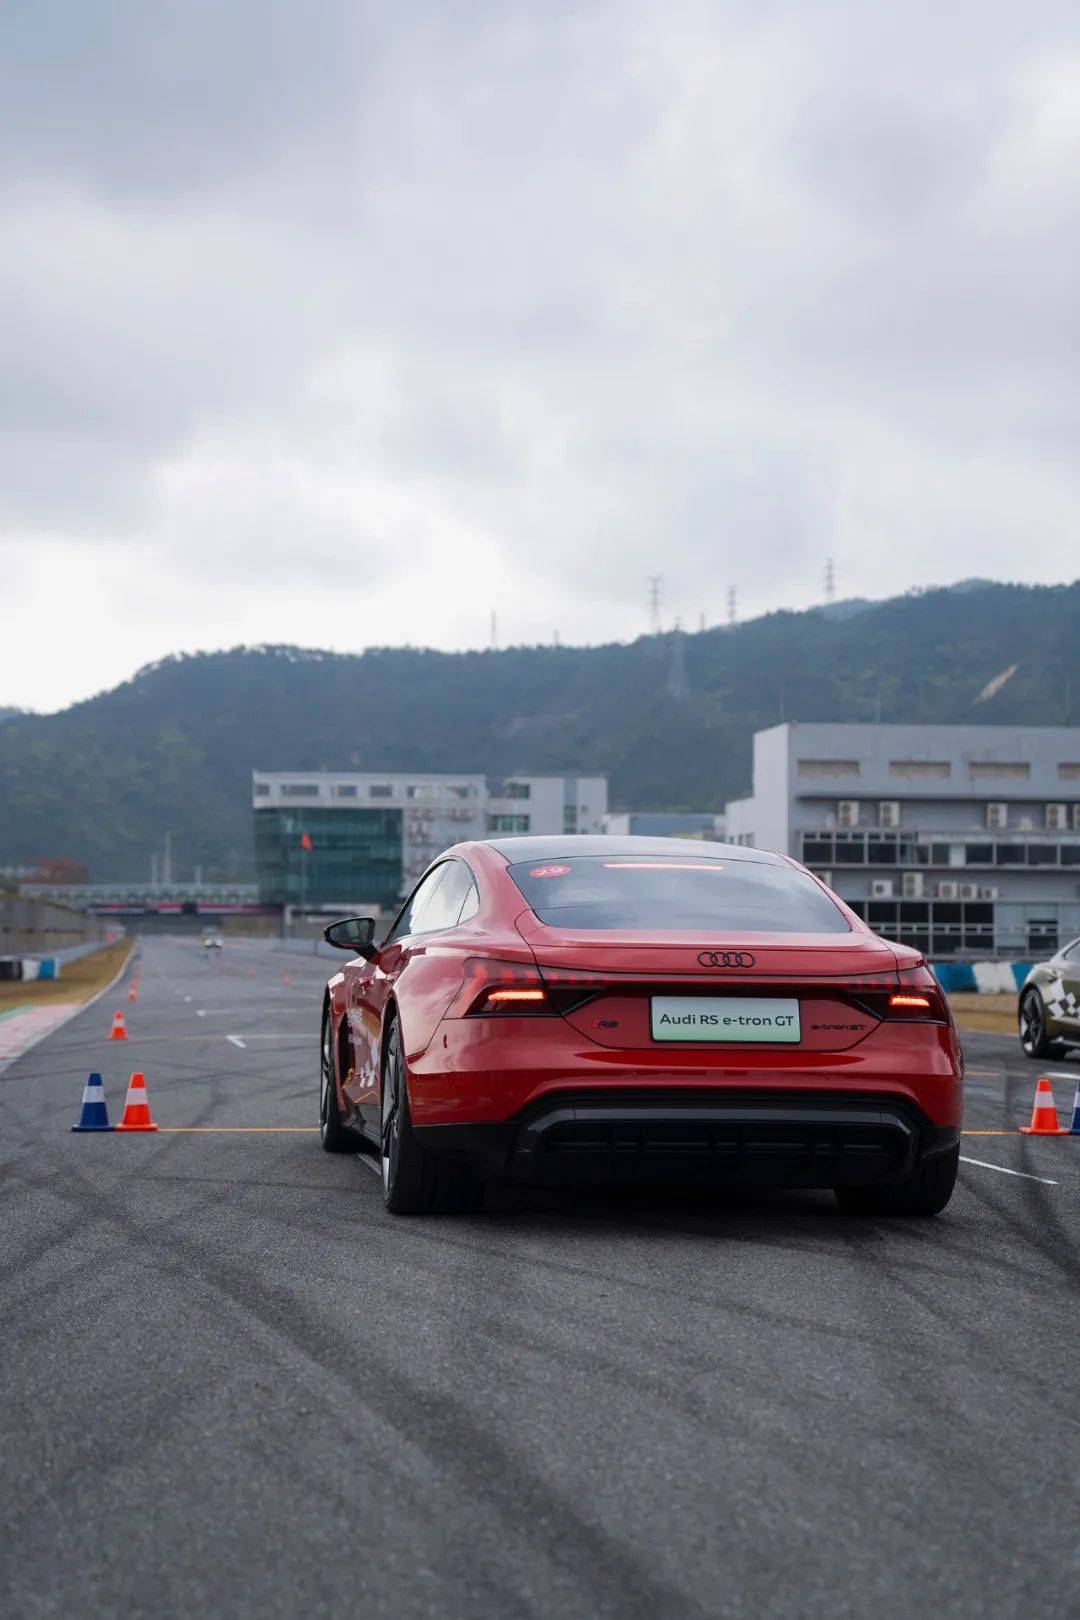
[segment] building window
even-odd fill
[[[268,797],[270,793],[270,786],[266,783],[255,783],[253,791],[255,797]]]
[[[529,815],[497,814],[490,814],[487,819],[487,829],[489,833],[519,834],[528,833],[530,829]]]
[[[374,798],[389,798],[393,796],[393,788],[391,784],[371,784],[369,787],[369,797]]]
[[[449,793],[453,796],[459,799],[468,799],[474,797],[475,789],[470,785],[455,785],[450,785]]]
[[[509,799],[518,800],[526,800],[531,798],[531,783],[509,781],[504,784],[504,796]]]
[[[354,784],[339,784],[334,789],[335,798],[358,798],[358,787]]]
[[[1014,780],[1026,780],[1030,778],[1031,770],[1030,763],[990,761],[971,761],[969,765],[969,771],[973,780],[1003,779]]]
[[[317,783],[307,783],[296,782],[281,784],[281,797],[294,798],[303,798],[318,797],[319,788]]]
[[[841,759],[799,759],[797,763],[798,772],[801,776],[812,777],[856,777],[860,775],[861,768],[859,760]]]
[[[1080,761],[1074,762],[1061,762],[1058,766],[1058,779],[1064,781],[1080,781]]]
[[[892,760],[889,765],[889,773],[906,778],[929,779],[947,779],[951,777],[952,766],[949,761]]]
[[[255,851],[260,900],[265,904],[307,907],[326,905],[343,908],[340,914],[359,914],[362,905],[390,906],[399,895],[402,882],[402,813],[399,809],[326,805],[289,809],[275,805],[254,811]],[[300,839],[305,832],[313,848],[305,849]]]
[[[574,834],[577,829],[577,814],[576,807],[572,805],[564,805],[563,830],[564,834]]]

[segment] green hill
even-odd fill
[[[272,647],[173,657],[141,670],[131,681],[53,716],[12,714],[0,726],[0,866],[60,854],[81,860],[99,882],[148,874],[150,853],[171,830],[176,869],[185,874],[198,862],[206,877],[251,875],[250,773],[253,768],[607,772],[612,808],[716,808],[749,789],[752,732],[782,719],[1067,723],[1080,697],[1080,584],[1042,588],[970,583],[961,591],[942,590],[865,605],[848,617],[819,611],[775,613],[737,627],[588,648],[540,647],[448,654],[422,649],[374,649],[355,656]],[[986,684],[1013,663],[1019,668],[989,700],[976,701]]]

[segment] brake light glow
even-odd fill
[[[542,1002],[546,1000],[546,992],[541,989],[496,989],[488,992],[487,1001],[488,1005],[495,1003],[531,1003]]]
[[[928,996],[910,993],[904,994],[894,994],[889,996],[889,1007],[925,1010],[930,1010],[932,1004]]]
[[[625,860],[605,862],[603,864],[605,870],[618,870],[622,869],[646,871],[695,871],[717,873],[723,872],[722,864],[715,862],[692,862],[634,861]]]

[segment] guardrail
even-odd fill
[[[934,962],[930,964],[944,992],[993,993],[1015,993],[1023,983],[1033,964],[1029,961],[996,962],[983,961],[969,963],[947,962]]]

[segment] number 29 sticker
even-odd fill
[[[531,868],[528,875],[533,878],[556,878],[570,874],[570,867],[565,864],[547,864]]]

